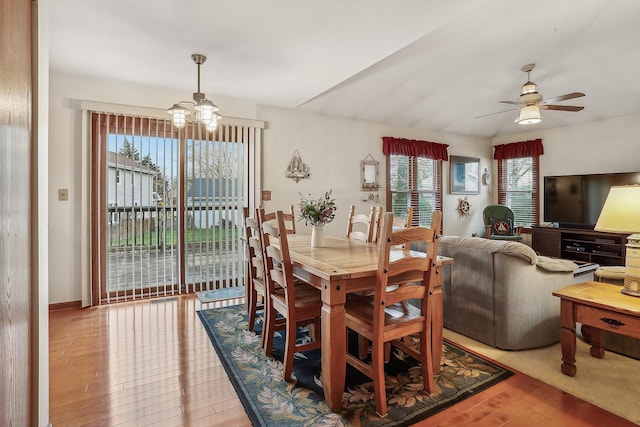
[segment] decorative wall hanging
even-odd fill
[[[470,208],[471,206],[466,196],[463,198],[459,198],[458,205],[458,210],[461,216],[469,216],[470,214]]]
[[[310,177],[310,169],[302,160],[298,151],[299,150],[295,150],[294,154],[291,159],[286,172],[286,176],[293,179],[297,183],[302,179],[306,179]]]
[[[482,184],[486,186],[490,185],[491,181],[491,176],[489,173],[487,167],[486,169],[485,167],[484,172],[482,175]]]

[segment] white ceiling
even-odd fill
[[[112,0],[108,1],[58,0],[50,4],[50,67],[62,71],[183,90],[187,98],[196,88],[196,66],[189,57],[193,53],[205,54],[209,59],[201,68],[201,89],[215,102],[216,96],[239,98],[261,104],[463,134],[493,136],[563,126],[640,113],[640,0],[453,0],[321,0],[155,0]],[[580,90],[587,96],[560,103],[585,106],[582,112],[542,111],[543,122],[525,127],[514,124],[515,112],[474,117],[510,108],[500,100],[516,101],[526,76],[519,68],[528,63],[537,64],[531,75],[545,99]],[[177,101],[167,98],[167,107]]]

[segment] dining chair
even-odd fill
[[[346,237],[350,239],[354,239],[369,242],[373,242],[375,229],[376,215],[376,211],[375,207],[371,207],[369,214],[355,214],[355,205],[351,205],[349,210]]]
[[[408,228],[412,226],[413,211],[413,207],[408,207],[406,213],[405,217],[398,217],[394,215],[394,219],[393,228],[395,230],[399,229]],[[376,230],[374,240],[377,244],[380,241],[382,229],[384,222],[382,210],[382,207],[379,207],[376,224]]]
[[[257,311],[261,310],[265,310],[266,302],[266,289],[264,277],[265,274],[259,224],[257,218],[248,216],[248,208],[244,208],[245,226],[246,240],[245,244],[246,252],[246,279],[245,284],[246,304],[248,315],[248,329],[255,332],[255,324]],[[263,347],[265,334],[264,320],[266,313],[263,312],[263,324],[261,340]]]
[[[296,219],[294,209],[294,205],[290,203],[288,212],[283,212],[285,223],[285,228],[288,234],[296,234],[296,226],[295,228]],[[274,222],[276,218],[276,211],[273,212],[265,213],[263,218],[265,221]]]
[[[291,377],[295,353],[320,348],[321,344],[320,335],[320,326],[322,302],[320,290],[308,284],[295,281],[286,232],[284,215],[283,211],[276,211],[276,223],[266,222],[263,217],[259,217],[259,222],[262,232],[262,242],[265,266],[266,288],[268,301],[265,318],[265,354],[271,355],[275,330],[280,329],[279,323],[285,327],[285,344],[283,378],[288,381]],[[299,342],[297,336],[298,327],[308,325],[310,329],[310,341],[304,340]],[[276,317],[280,313],[281,321]]]
[[[385,355],[385,347],[389,343],[420,362],[424,393],[433,393],[436,389],[433,373],[433,368],[431,343],[432,287],[436,280],[435,260],[437,255],[438,233],[442,218],[441,211],[434,211],[431,228],[421,227],[410,227],[393,232],[393,213],[385,213],[379,252],[378,266],[373,296],[354,295],[345,302],[346,327],[371,342],[371,356],[370,363],[347,351],[346,358],[347,363],[373,379],[376,410],[380,416],[386,416],[387,410],[384,369]],[[396,247],[400,245],[408,246],[413,242],[420,242],[426,247],[425,252],[409,251],[399,251]],[[403,340],[404,337],[412,336],[418,334],[419,344],[418,349],[410,344],[411,340]]]

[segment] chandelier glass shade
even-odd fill
[[[174,126],[178,128],[182,128],[186,125],[187,115],[193,114],[196,121],[205,125],[208,130],[213,131],[217,126],[217,121],[221,116],[217,114],[218,108],[213,102],[207,99],[205,94],[200,91],[200,66],[207,60],[206,56],[199,54],[191,54],[192,59],[197,66],[197,92],[193,92],[193,101],[180,101],[167,110],[167,113],[171,115]],[[192,111],[181,104],[188,104],[194,106]]]

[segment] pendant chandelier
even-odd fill
[[[216,113],[219,109],[213,102],[207,99],[205,94],[200,91],[200,66],[207,60],[206,56],[199,54],[192,54],[191,58],[197,66],[197,92],[193,93],[193,101],[181,101],[175,104],[166,111],[172,116],[174,126],[178,128],[183,128],[186,124],[186,115],[193,114],[197,122],[204,124],[209,131],[216,129],[218,119],[222,117]],[[180,104],[192,104],[194,111],[192,111]]]

